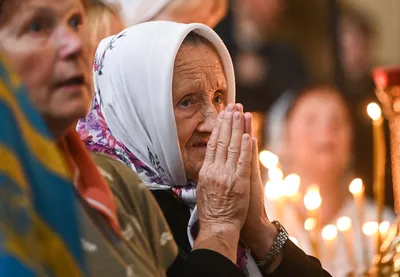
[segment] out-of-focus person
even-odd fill
[[[30,101],[41,115],[50,131],[49,138],[56,139],[62,156],[74,184],[78,218],[80,225],[81,235],[80,239],[89,276],[166,276],[166,271],[177,255],[177,249],[161,211],[150,192],[142,185],[140,180],[132,171],[113,159],[105,156],[97,156],[97,166],[74,130],[77,121],[88,113],[92,97],[92,68],[91,47],[86,18],[88,6],[85,0],[26,0],[20,1],[6,0],[0,2],[0,43],[12,66],[28,88]],[[35,135],[34,130],[30,130],[26,142],[31,145],[46,139]],[[42,254],[53,255],[54,245],[42,245]],[[56,151],[44,144],[32,148],[36,151]],[[40,192],[45,194],[58,187],[57,179],[54,179],[49,190],[44,189]],[[52,194],[52,201],[63,203],[65,199],[57,194]],[[43,163],[58,168],[57,159],[42,162]],[[49,212],[58,206],[50,204],[43,208]],[[65,275],[70,269],[55,276],[79,276],[76,274]],[[68,264],[59,256],[54,256],[57,262]],[[118,178],[110,179],[110,171],[117,173]],[[19,116],[20,124],[24,124],[23,118]],[[71,229],[79,226],[64,226]],[[7,159],[8,164],[12,164],[12,160]],[[7,239],[6,244],[13,241]],[[43,157],[39,152],[38,157]]]
[[[215,29],[224,41],[231,54],[236,71],[237,93],[237,100],[245,106],[248,111],[253,112],[261,112],[265,113],[275,100],[283,93],[289,90],[299,90],[307,81],[307,73],[305,67],[298,54],[290,46],[272,41],[270,39],[271,34],[278,24],[286,5],[285,0],[235,0],[237,1],[230,1],[229,13]]]
[[[111,35],[118,33],[125,28],[124,24],[123,19],[120,14],[120,6],[114,3],[109,3],[99,0],[90,0],[89,8],[87,14],[88,26],[90,26],[90,38],[89,38],[92,49],[92,53],[91,55],[94,60],[94,55],[97,47],[100,41],[105,38]]]
[[[55,142],[40,116],[30,102],[24,86],[6,61],[4,56],[0,52],[0,123],[2,127],[0,134],[0,273],[1,277],[10,277],[14,276],[25,277],[53,276],[62,277],[86,277],[86,265],[80,243],[79,223],[77,216],[75,191],[73,187],[72,177]]]
[[[283,122],[275,122],[275,124],[282,124],[282,132],[276,137],[280,137],[280,145],[275,142],[269,149],[278,153],[281,160],[283,171],[287,174],[293,173],[300,176],[300,195],[304,196],[308,188],[313,185],[317,185],[321,194],[322,204],[320,209],[319,224],[320,228],[330,224],[335,224],[340,217],[347,216],[352,220],[352,234],[358,270],[361,273],[368,269],[363,261],[362,234],[359,227],[368,221],[377,221],[377,206],[370,200],[366,201],[365,210],[365,222],[359,222],[356,207],[349,190],[349,185],[353,179],[357,177],[354,173],[352,144],[353,130],[351,115],[348,105],[341,92],[329,85],[315,85],[304,90],[296,96],[286,98],[286,109],[278,111],[284,113]],[[293,202],[285,207],[283,221],[289,233],[299,241],[299,245],[309,254],[317,255],[312,247],[309,232],[304,229],[304,223],[308,216],[301,197],[297,202]],[[322,255],[321,262],[333,276],[346,276],[353,271],[353,266],[346,253],[347,249],[343,237],[339,236],[335,246],[336,252],[330,257],[325,255],[322,238],[319,242]],[[367,244],[368,261],[372,262],[375,246],[371,238]],[[394,218],[394,213],[388,208],[384,214],[384,220],[391,222]],[[274,210],[274,203],[268,201],[270,210]],[[272,218],[277,217],[276,212]]]
[[[372,122],[366,112],[367,106],[370,102],[377,102],[374,90],[374,85],[371,74],[371,68],[374,64],[374,49],[376,34],[372,23],[367,16],[356,10],[348,8],[342,11],[339,20],[339,40],[341,48],[341,60],[344,71],[344,84],[343,93],[350,106],[350,108],[354,122],[354,170],[357,175],[364,180],[367,187],[367,194],[372,195],[373,171],[373,165],[372,161],[373,157]],[[390,160],[389,147],[387,147],[386,178],[386,201],[389,205],[393,205],[393,197],[391,175],[391,164]],[[388,133],[388,124],[386,122],[385,127],[386,133]],[[389,145],[389,138],[387,135],[386,140],[387,145]]]
[[[228,0],[104,0],[108,2],[119,4],[121,13],[124,19],[126,26],[130,26],[147,21],[154,21],[161,20],[172,21],[180,23],[202,23],[211,27],[215,27],[226,14],[228,6]]]

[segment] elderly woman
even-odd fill
[[[257,160],[257,145],[252,138],[252,162],[246,161],[249,137],[244,131],[250,133],[251,117],[243,114],[241,105],[234,105],[235,91],[232,62],[223,43],[211,28],[201,24],[182,24],[161,21],[140,24],[102,41],[96,54],[95,65],[95,95],[91,111],[85,120],[79,122],[78,131],[90,150],[111,155],[134,170],[152,191],[163,211],[179,247],[179,257],[169,271],[167,276],[179,276],[192,249],[208,248],[217,252],[250,276],[262,276],[272,273],[272,276],[330,276],[321,267],[318,261],[307,256],[287,239],[287,234],[278,222],[271,223],[265,214],[262,188]],[[202,257],[212,266],[218,256],[209,254]],[[226,269],[221,269],[220,276],[240,276],[227,273]],[[240,233],[244,243],[239,243]]]
[[[43,117],[52,134],[57,140],[76,189],[75,196],[78,200],[78,215],[82,233],[81,239],[89,276],[165,276],[166,269],[175,257],[177,251],[165,221],[151,194],[140,183],[133,171],[119,162],[104,155],[95,155],[97,167],[72,128],[79,118],[87,114],[91,97],[90,57],[90,45],[84,38],[88,37],[85,31],[85,2],[77,0],[25,0],[21,1],[3,0],[0,4],[1,15],[0,30],[1,43],[13,66],[27,85],[32,102]],[[206,210],[203,199],[199,198],[199,212],[203,223],[197,241],[197,250],[191,252],[187,257],[186,276],[242,276],[241,271],[225,257],[233,260],[236,252],[236,246],[232,246],[232,242],[238,241],[239,229],[246,217],[246,213],[249,206],[250,168],[243,165],[249,164],[252,155],[249,135],[244,136],[243,145],[240,150],[244,123],[236,120],[233,136],[235,140],[230,149],[236,153],[241,153],[240,161],[232,160],[230,170],[239,168],[238,177],[228,183],[215,187],[230,200],[236,195],[237,201],[210,201]],[[221,127],[223,131],[215,133],[212,146],[220,153],[221,147],[217,145],[216,140],[221,137],[225,142],[230,141],[230,136],[226,137],[226,131],[233,127],[230,115]],[[210,221],[226,222],[217,230],[213,230],[218,224],[210,225]],[[79,276],[66,270],[56,276]],[[309,261],[311,267],[320,272],[319,264]],[[210,153],[209,166],[216,165]],[[52,160],[46,163],[57,168],[57,164]],[[220,206],[224,212],[216,218]],[[43,247],[47,254],[52,250],[48,247]],[[56,256],[55,262],[60,262],[60,257]],[[50,149],[41,146],[41,151]],[[47,209],[55,209],[51,204]],[[33,139],[42,139],[36,135]],[[57,197],[54,201],[63,201]]]
[[[87,262],[88,276],[165,276],[166,270],[175,258],[177,251],[164,218],[152,196],[140,183],[136,175],[128,168],[122,168],[111,180],[109,171],[113,172],[115,164],[120,165],[114,160],[102,156],[99,165],[100,172],[74,130],[77,120],[87,114],[92,96],[91,81],[91,59],[87,54],[91,49],[86,40],[86,2],[79,0],[25,0],[21,1],[3,0],[0,4],[0,42],[12,65],[29,89],[29,95],[33,104],[43,117],[51,134],[46,135],[57,140],[69,172],[63,178],[72,177],[76,188],[73,195],[79,203],[77,212],[81,226],[81,240],[85,256],[81,258]],[[44,160],[46,156],[39,152],[58,150],[46,146],[47,137],[35,135],[35,129],[27,128],[28,145],[34,145],[38,141],[42,143],[32,149],[38,152],[36,166],[45,165],[58,172],[63,171],[56,159]],[[60,186],[60,191],[53,195],[51,187],[41,193],[52,193],[52,200],[60,203],[45,206],[44,211],[54,209],[68,199],[68,194],[59,197],[63,184],[53,177],[51,186]],[[41,244],[45,253],[50,254],[58,243],[54,240],[51,245]],[[70,269],[56,272],[56,276],[79,276],[77,271],[72,274]],[[59,263],[70,264],[59,255],[52,262]],[[64,225],[65,233],[79,227]],[[77,246],[70,239],[67,244],[70,250]],[[20,113],[18,119],[25,128],[26,123]],[[28,177],[35,173],[30,169]],[[19,105],[30,105],[26,101]],[[35,123],[35,117],[28,118]],[[38,130],[47,133],[43,127]],[[23,158],[28,159],[30,152]],[[13,160],[6,159],[10,164]],[[29,260],[24,260],[29,265]]]

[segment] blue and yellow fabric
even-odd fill
[[[0,277],[34,277],[38,276],[75,277],[86,276],[83,253],[81,249],[77,213],[75,204],[76,196],[69,172],[59,150],[38,114],[31,105],[25,90],[18,79],[8,68],[3,57],[0,54]]]

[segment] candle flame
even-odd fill
[[[299,242],[295,237],[289,236],[289,239],[297,246],[299,246]]]
[[[350,183],[349,188],[349,190],[352,194],[357,196],[363,193],[364,189],[364,187],[362,179],[358,178],[356,178]]]
[[[317,210],[321,205],[322,201],[319,190],[318,186],[311,186],[308,190],[304,197],[304,204],[307,210],[312,211]]]
[[[386,221],[382,222],[379,226],[379,231],[381,235],[383,235],[387,234],[388,231],[390,227],[390,222]]]
[[[337,236],[337,229],[335,225],[330,224],[330,225],[325,226],[322,230],[322,235],[323,239],[327,241],[331,241],[335,239]]]
[[[269,151],[264,150],[259,153],[259,158],[263,166],[267,168],[268,169],[273,168],[277,166],[279,162],[279,160],[278,156]]]
[[[317,220],[314,218],[307,218],[304,223],[304,229],[307,231],[311,231],[315,229],[317,225]]]
[[[337,229],[342,232],[344,232],[348,231],[351,227],[351,219],[348,217],[342,217],[337,220]]]
[[[298,175],[294,174],[291,174],[287,176],[286,177],[283,181],[283,183],[285,191],[285,195],[288,197],[294,197],[298,192],[300,185],[300,178]]]
[[[278,200],[280,198],[284,196],[284,192],[282,182],[269,180],[265,186],[265,194],[266,198],[272,201]]]
[[[368,236],[370,236],[378,232],[379,227],[377,222],[366,222],[363,226],[363,233]]]
[[[282,170],[276,167],[273,167],[268,170],[268,176],[270,180],[274,182],[278,182],[283,180],[283,174]]]
[[[379,119],[381,117],[382,113],[381,109],[380,109],[379,105],[373,102],[367,106],[367,112],[371,119],[375,121]]]

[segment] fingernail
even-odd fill
[[[223,110],[222,112],[219,113],[217,118],[220,120],[223,118],[224,114]]]
[[[234,115],[234,119],[238,120],[239,119],[240,119],[241,114],[239,112],[235,112]]]
[[[233,109],[233,105],[232,104],[228,104],[227,108],[226,109],[227,112],[231,112]]]
[[[249,140],[250,136],[247,134],[243,134],[243,140],[245,141]]]

